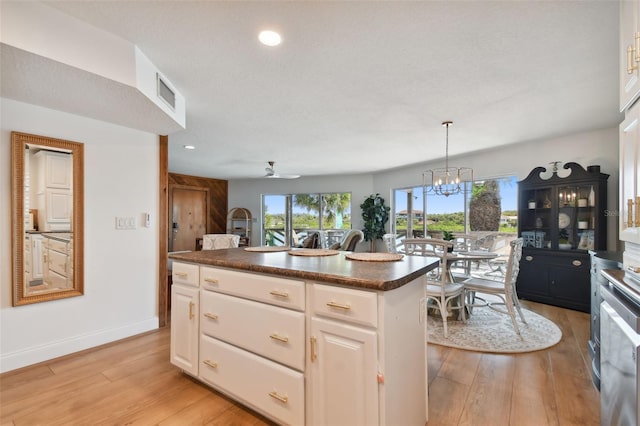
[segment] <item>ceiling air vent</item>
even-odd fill
[[[160,75],[161,74],[157,73],[157,93],[158,97],[168,104],[172,110],[175,110],[175,93]]]

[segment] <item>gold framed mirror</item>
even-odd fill
[[[12,282],[12,305],[17,306],[77,296],[84,294],[83,246],[84,166],[84,147],[82,143],[16,132],[11,132],[12,172],[12,249],[13,259]]]

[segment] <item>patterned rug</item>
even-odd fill
[[[515,353],[536,351],[548,348],[559,342],[562,336],[561,330],[551,321],[529,310],[523,308],[523,313],[527,321],[527,325],[516,315],[521,334],[519,337],[514,329],[509,316],[486,307],[475,308],[466,323],[449,319],[448,324],[448,339],[443,338],[443,325],[440,316],[431,314],[427,316],[427,324],[428,343],[468,350],[481,352],[504,353]]]

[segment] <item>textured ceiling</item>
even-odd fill
[[[455,122],[450,131],[450,156],[509,144],[616,126],[622,118],[618,111],[618,3],[613,1],[447,1],[379,2],[108,1],[54,1],[49,5],[123,38],[138,46],[186,98],[187,129],[169,134],[170,171],[226,179],[263,176],[267,160],[275,160],[278,173],[310,175],[372,172],[444,157],[444,119]],[[257,33],[266,27],[282,32],[283,44],[271,49],[257,43]],[[135,116],[135,128],[148,129],[144,117]],[[196,151],[183,150],[185,144],[196,145]],[[131,115],[127,108],[121,108],[121,115]],[[79,101],[78,114],[85,109]],[[105,120],[120,122],[108,115]]]

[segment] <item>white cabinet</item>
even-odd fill
[[[199,267],[195,265],[173,262],[172,269],[171,313],[170,359],[172,363],[193,376],[198,376],[199,328]]]
[[[420,318],[420,303],[426,283],[423,275],[407,284],[390,291],[367,290],[218,267],[192,264],[173,262],[171,334],[171,362],[210,386],[281,424],[336,425],[401,425],[426,424],[427,414],[426,329]]]
[[[370,425],[379,424],[378,413],[378,402],[377,363],[378,359],[376,331],[314,316],[311,320],[310,365],[309,378],[313,399],[311,411],[312,415],[309,424],[316,425]]]
[[[66,231],[71,229],[72,199],[72,159],[70,154],[46,151],[42,150],[33,155],[31,163],[31,180],[34,184],[34,206],[38,211],[38,230],[43,231]]]
[[[32,281],[42,279],[43,277],[44,252],[43,245],[43,237],[39,234],[29,234],[28,232],[25,236],[25,242],[24,246],[25,250],[24,259],[25,283],[28,284]]]
[[[42,250],[43,266],[42,273],[43,283],[47,289],[65,289],[73,287],[73,251],[72,247],[71,234],[65,233],[55,233],[53,234],[42,234]]]
[[[626,241],[640,244],[640,129],[640,104],[636,104],[626,112],[626,118],[620,126],[620,184],[619,188],[620,212],[619,223],[620,239]]]
[[[621,0],[620,5],[620,91],[620,110],[623,111],[631,105],[640,91],[640,0]]]

